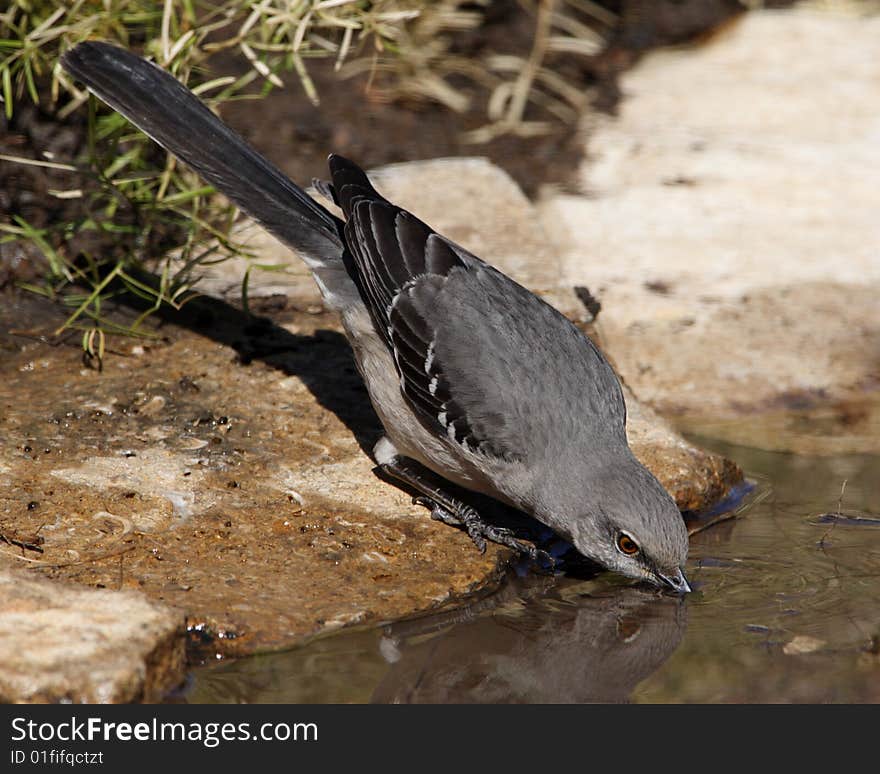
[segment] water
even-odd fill
[[[513,577],[501,591],[466,608],[378,628],[339,633],[290,651],[195,670],[182,699],[192,702],[625,702],[880,702],[880,526],[880,480],[880,457],[870,455],[798,456],[697,439],[701,444],[734,458],[758,484],[749,503],[738,517],[693,536],[687,573],[696,591],[682,600],[606,576],[588,580],[566,577]]]

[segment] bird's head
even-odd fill
[[[630,455],[614,464],[604,465],[598,473],[587,477],[577,503],[571,505],[572,517],[565,520],[569,539],[580,553],[612,571],[680,593],[692,591],[683,571],[688,552],[688,535],[684,521],[674,501],[654,476]]]

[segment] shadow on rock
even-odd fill
[[[311,334],[292,333],[267,317],[249,314],[221,300],[205,296],[201,296],[190,301],[179,311],[163,306],[156,314],[162,321],[185,328],[231,348],[237,353],[241,363],[246,365],[257,359],[286,375],[299,377],[323,408],[336,415],[351,431],[364,452],[371,456],[372,447],[382,434],[381,424],[373,409],[355,363],[348,341],[342,333],[322,328]],[[138,299],[126,300],[129,305],[137,306]]]

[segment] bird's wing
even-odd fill
[[[606,360],[585,336],[557,311],[523,287],[435,231],[408,212],[383,199],[356,165],[338,156],[331,156],[332,194],[346,216],[345,237],[357,271],[361,294],[376,328],[394,357],[403,396],[423,424],[467,449],[506,460],[524,460],[556,446],[556,441],[571,442],[610,430],[623,432],[625,408],[619,384]]]

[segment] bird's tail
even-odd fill
[[[343,265],[343,243],[340,234],[341,222],[316,202],[212,113],[196,96],[167,72],[131,52],[109,44],[91,41],[78,44],[61,58],[63,67],[90,90],[163,147],[193,168],[206,180],[274,235],[297,251],[316,275],[326,297],[328,281],[348,282]]]

